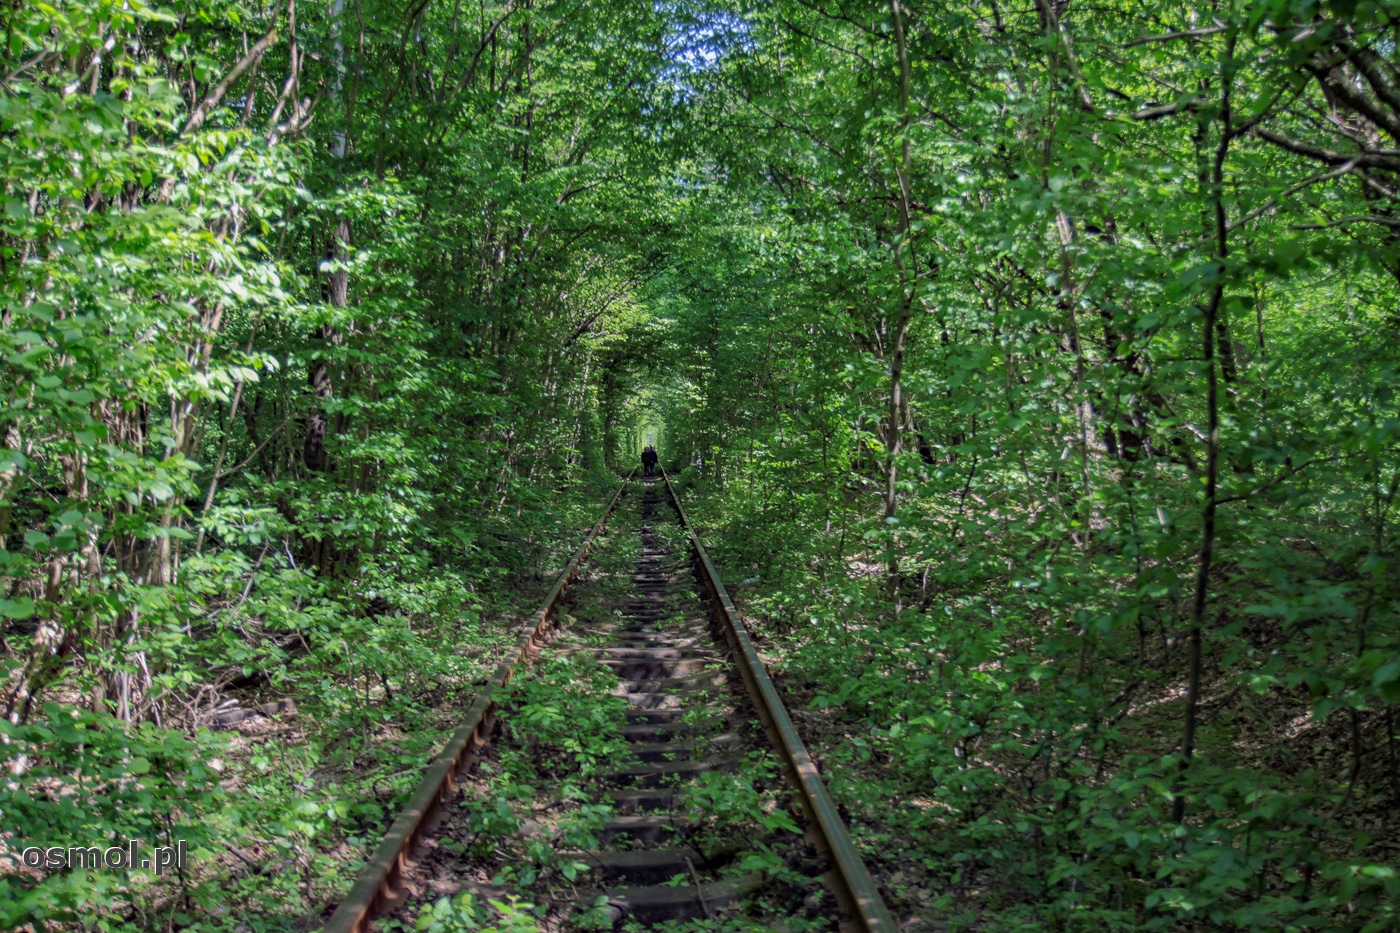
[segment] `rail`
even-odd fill
[[[633,477],[629,474],[607,505],[602,516],[556,580],[542,606],[507,659],[500,664],[454,734],[432,762],[424,778],[370,860],[365,865],[345,900],[341,902],[323,929],[324,933],[363,933],[394,899],[394,890],[424,833],[430,829],[441,805],[457,793],[459,777],[465,776],[476,762],[480,749],[487,744],[494,724],[495,693],[509,682],[517,666],[534,658],[549,638],[551,614]]]
[[[859,855],[820,775],[753,646],[746,629],[664,468],[661,473],[673,504],[690,539],[699,580],[711,596],[711,609],[722,627],[738,661],[745,684],[773,745],[780,751],[790,782],[798,792],[808,819],[809,837],[817,850],[829,854],[834,866],[826,881],[859,930],[869,933],[895,933],[899,929],[886,907],[869,872]]]

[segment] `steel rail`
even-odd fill
[[[827,791],[819,773],[752,644],[746,628],[665,470],[661,476],[691,543],[698,578],[712,597],[711,607],[735,653],[746,686],[773,745],[781,751],[790,782],[799,793],[808,821],[808,836],[819,852],[828,853],[834,866],[826,880],[857,929],[869,933],[896,933],[899,929],[888,910],[869,871],[857,853],[847,829]]]
[[[430,765],[425,777],[361,872],[351,890],[322,929],[324,933],[363,933],[393,900],[393,892],[425,832],[430,830],[443,803],[456,794],[460,778],[468,774],[489,739],[494,725],[495,693],[510,682],[517,666],[534,658],[550,637],[552,612],[635,474],[635,470],[624,481],[585,540],[555,582],[536,615],[507,659],[500,664],[448,742]]]

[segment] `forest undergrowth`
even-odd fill
[[[1145,600],[1107,572],[1087,582],[1076,558],[1064,570],[1048,555],[1018,554],[998,526],[1027,517],[989,514],[980,529],[986,548],[909,572],[904,581],[906,608],[895,619],[883,580],[880,551],[857,548],[839,563],[832,558],[841,536],[812,526],[786,539],[805,541],[805,548],[756,550],[744,482],[693,511],[711,521],[720,564],[731,577],[748,577],[738,601],[852,825],[859,844],[898,913],[926,929],[1078,928],[1087,923],[1112,929],[1393,929],[1397,825],[1397,752],[1392,710],[1325,702],[1354,663],[1345,627],[1332,651],[1318,649],[1319,626],[1293,625],[1285,613],[1245,601],[1272,582],[1244,566],[1222,566],[1216,579],[1220,620],[1202,657],[1197,753],[1204,761],[1183,775],[1177,753],[1188,686],[1179,620],[1190,567],[1173,583],[1159,571],[1160,595]],[[1320,522],[1275,547],[1316,576],[1298,589],[1307,614],[1329,569],[1317,547],[1348,530]],[[1118,618],[1100,614],[1098,625],[1068,624],[1093,588],[1119,598]],[[1191,817],[1177,825],[1169,818],[1176,797],[1185,796]],[[1060,572],[1075,574],[1077,593],[1055,593]],[[1106,564],[1122,545],[1115,541],[1099,557]]]
[[[1397,930],[1400,593],[1395,508],[1400,489],[1400,8],[1391,0],[1236,0],[1163,8],[1130,0],[918,3],[907,0],[490,0],[58,1],[10,4],[0,16],[0,697],[0,926],[28,929],[272,931],[309,929],[340,895],[446,729],[645,444],[678,479],[894,905],[921,926],[995,930]],[[36,864],[49,848],[113,846],[187,841],[190,864],[176,875]]]

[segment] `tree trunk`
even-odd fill
[[[328,358],[323,353],[313,360],[308,373],[308,385],[314,397],[314,407],[309,415],[304,444],[304,461],[309,471],[327,472],[328,464],[325,443],[329,425],[329,418],[324,404],[332,397],[333,387]],[[332,307],[343,308],[347,306],[348,286],[348,269],[336,268],[328,277],[325,287],[325,298]],[[325,259],[332,262],[343,263],[347,257],[350,240],[349,221],[341,220],[328,242]],[[340,331],[330,324],[323,324],[314,336],[325,344],[335,345],[341,342]]]
[[[1201,341],[1206,380],[1206,402],[1208,414],[1207,463],[1202,511],[1202,535],[1188,642],[1188,685],[1183,724],[1181,766],[1183,773],[1189,767],[1194,753],[1199,702],[1202,658],[1202,632],[1206,611],[1215,540],[1220,439],[1219,394],[1216,354],[1218,343],[1217,322],[1223,300],[1228,249],[1228,230],[1224,202],[1224,164],[1233,135],[1231,111],[1232,61],[1236,38],[1232,30],[1227,40],[1221,70],[1223,86],[1219,120],[1221,128],[1209,181],[1210,195],[1213,203],[1215,246],[1218,277],[1204,306]],[[1184,819],[1186,807],[1184,788],[1178,787],[1173,803],[1173,819],[1179,823]]]
[[[891,595],[897,616],[901,608],[899,602],[898,557],[893,538],[898,506],[897,485],[898,458],[902,450],[902,421],[903,400],[902,381],[906,336],[909,327],[914,284],[906,257],[910,227],[910,183],[911,157],[909,136],[910,122],[910,68],[899,0],[890,0],[900,75],[901,144],[896,173],[899,185],[898,216],[894,257],[899,287],[897,318],[890,345],[889,365],[890,379],[889,404],[886,429],[885,490],[884,516],[891,539],[887,554],[887,571]]]

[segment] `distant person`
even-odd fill
[[[654,475],[659,458],[653,447],[647,445],[642,453],[642,461],[645,475],[650,476]]]

